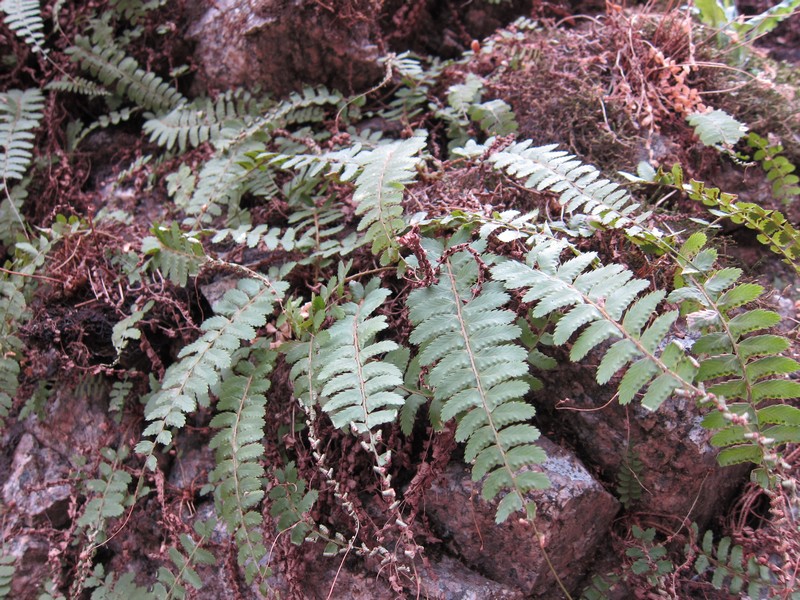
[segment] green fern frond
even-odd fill
[[[747,133],[747,127],[727,113],[721,110],[714,110],[707,113],[694,113],[687,116],[687,121],[694,129],[696,134],[705,146],[716,146],[720,145],[731,146],[739,141]]]
[[[767,175],[767,180],[772,182],[772,188],[773,196],[786,204],[790,203],[800,195],[800,178],[796,173],[796,166],[789,162],[787,158],[781,154],[785,148],[780,144],[771,144],[768,140],[752,132],[747,136],[747,143],[754,151],[753,160],[758,161]]]
[[[267,400],[265,394],[270,386],[269,377],[278,354],[260,349],[246,349],[246,356],[240,358],[232,371],[224,375],[220,389],[216,415],[212,420],[210,426],[221,430],[212,438],[210,446],[215,449],[216,466],[209,476],[209,481],[215,485],[215,498],[217,513],[227,526],[239,549],[238,562],[244,568],[248,584],[257,578],[262,582],[270,575],[269,569],[261,564],[267,553],[260,528],[262,517],[256,508],[264,497],[263,484],[264,469],[260,462],[265,452],[261,441],[264,435]]]
[[[785,402],[774,404],[772,400],[792,400],[800,397],[800,383],[787,378],[800,369],[800,363],[782,354],[790,348],[787,338],[766,332],[781,321],[780,315],[773,311],[757,308],[743,308],[762,297],[763,286],[748,283],[736,285],[743,272],[738,267],[718,270],[702,269],[697,266],[714,262],[717,253],[712,249],[698,251],[706,239],[703,234],[695,234],[681,250],[684,287],[675,290],[669,297],[670,302],[683,302],[691,312],[686,315],[688,327],[701,334],[691,347],[699,362],[696,380],[705,383],[707,392],[719,397],[727,406],[708,415],[703,422],[703,426],[716,431],[711,440],[714,445],[724,448],[717,458],[722,465],[751,462],[769,467],[776,444],[800,442],[800,409]]]
[[[644,466],[636,451],[633,447],[629,446],[627,450],[625,459],[621,465],[617,477],[618,483],[616,490],[619,499],[625,508],[630,508],[632,504],[641,498],[643,489],[640,478]]]
[[[329,415],[336,428],[351,428],[358,433],[365,433],[385,423],[396,421],[398,409],[404,405],[404,398],[395,390],[403,384],[402,374],[396,366],[377,357],[398,348],[395,342],[388,340],[376,341],[376,336],[388,327],[385,316],[370,316],[380,307],[391,292],[384,288],[374,289],[374,285],[367,288],[364,296],[357,301],[344,304],[341,308],[344,313],[325,333],[319,349],[321,360],[317,380],[322,386],[320,393],[322,409]]]
[[[581,213],[587,215],[591,222],[604,226],[624,229],[630,236],[642,235],[645,231],[641,224],[650,214],[646,212],[641,213],[639,204],[632,201],[630,194],[617,183],[601,178],[600,173],[595,167],[584,163],[566,151],[556,150],[557,144],[531,148],[532,141],[528,140],[512,145],[490,155],[488,159],[495,168],[523,181],[525,187],[540,191],[548,190],[559,194],[559,202],[569,214]]]
[[[185,583],[191,585],[196,591],[203,588],[202,580],[194,568],[195,564],[216,565],[216,560],[214,555],[202,547],[212,536],[216,522],[212,519],[205,522],[197,520],[193,528],[199,538],[196,542],[193,537],[186,533],[180,534],[179,539],[181,549],[176,545],[171,546],[168,552],[174,567],[174,572],[163,566],[159,568],[157,576],[158,580],[151,593],[158,600],[165,600],[175,598],[184,598],[187,594]]]
[[[3,0],[0,4],[0,10],[5,13],[4,23],[30,46],[33,52],[39,52],[47,55],[47,50],[44,46],[45,41],[43,31],[44,27],[39,0]]]
[[[484,479],[482,496],[489,501],[502,494],[495,520],[502,522],[515,512],[524,509],[530,517],[536,507],[524,497],[528,491],[548,487],[547,476],[527,468],[545,461],[544,451],[534,444],[540,433],[530,422],[535,413],[534,408],[521,399],[530,388],[525,379],[528,373],[526,350],[516,342],[521,333],[514,312],[502,308],[510,299],[498,282],[482,283],[478,292],[474,287],[478,280],[478,264],[471,253],[463,251],[443,257],[444,248],[438,241],[425,239],[422,244],[432,261],[442,258],[438,283],[414,291],[408,296],[409,317],[414,327],[409,341],[419,346],[419,363],[430,369],[425,380],[433,392],[434,401],[442,403],[441,420],[457,419],[456,440],[466,443],[465,460],[473,464],[473,480]]]
[[[127,457],[129,448],[123,447],[116,451],[110,448],[103,448],[100,452],[103,458],[99,465],[99,478],[89,480],[85,482],[86,489],[91,498],[85,507],[83,513],[76,522],[77,526],[84,529],[89,540],[93,543],[101,543],[106,540],[105,529],[109,518],[120,517],[133,500],[128,490],[132,477],[128,472],[121,468],[121,464]]]
[[[729,594],[744,594],[751,598],[759,598],[764,596],[764,591],[773,588],[772,584],[773,578],[768,566],[759,564],[755,556],[749,556],[746,561],[742,545],[732,545],[731,538],[725,536],[719,540],[715,547],[713,533],[709,530],[704,534],[701,547],[694,562],[694,569],[698,575],[703,576],[711,572],[711,583],[716,590],[724,590]],[[687,547],[687,555],[691,551],[691,547]]]
[[[632,273],[620,265],[614,264],[588,269],[597,260],[596,253],[581,254],[565,262],[560,261],[561,248],[557,245],[545,245],[532,249],[525,264],[512,260],[495,266],[492,271],[493,278],[503,281],[507,289],[524,289],[523,302],[537,302],[531,313],[535,317],[545,317],[556,311],[566,311],[557,323],[552,341],[560,346],[582,329],[571,349],[570,358],[574,361],[581,360],[593,349],[610,340],[614,342],[605,351],[597,370],[597,383],[607,383],[619,371],[630,365],[622,379],[619,389],[619,402],[627,404],[642,390],[647,389],[641,403],[648,409],[655,410],[678,388],[697,394],[701,392],[692,384],[695,368],[686,358],[683,349],[675,342],[665,343],[666,337],[678,315],[677,310],[658,315],[656,309],[665,295],[662,290],[641,295],[649,286],[649,282],[633,278]]]
[[[12,247],[20,235],[24,235],[26,230],[25,222],[22,215],[22,208],[24,203],[28,197],[27,187],[30,182],[30,178],[26,178],[20,183],[7,190],[5,196],[0,202],[0,242],[8,247]]]
[[[12,555],[4,555],[0,555],[0,598],[7,598],[11,590],[11,585],[15,570],[15,557]]]
[[[265,280],[245,279],[239,281],[236,288],[229,290],[214,307],[215,315],[203,322],[201,328],[205,333],[197,340],[182,349],[178,356],[179,360],[167,369],[160,390],[151,397],[145,408],[145,419],[150,422],[142,435],[155,439],[141,441],[137,446],[137,452],[147,455],[147,466],[153,470],[156,466],[153,454],[156,444],[169,445],[172,440],[171,427],[184,427],[185,415],[194,411],[198,405],[207,406],[209,402],[209,391],[219,383],[221,372],[231,366],[232,356],[243,341],[256,339],[256,328],[264,325],[288,286],[284,281],[273,282]]]
[[[475,104],[469,108],[468,114],[473,121],[477,122],[481,130],[488,135],[503,136],[514,133],[518,130],[518,126],[514,112],[508,104],[502,100],[495,99],[478,104]]]
[[[177,145],[180,152],[185,152],[189,146],[196,147],[202,143],[218,139],[223,128],[236,119],[244,119],[261,109],[256,101],[249,95],[240,91],[236,92],[229,91],[214,100],[203,98],[197,99],[188,104],[179,105],[168,113],[156,116],[146,121],[143,126],[144,132],[150,135],[150,140],[170,150]]]
[[[39,88],[24,90],[10,90],[0,95],[0,177],[4,186],[8,189],[8,180],[14,179],[22,180],[31,162],[34,136],[33,130],[37,129],[43,116],[44,98]]]
[[[109,96],[110,92],[95,82],[78,76],[71,76],[68,78],[55,80],[48,83],[44,88],[51,91],[71,93],[92,97]]]
[[[201,243],[191,235],[182,233],[177,224],[173,223],[169,228],[156,225],[151,229],[153,237],[148,236],[142,240],[142,253],[151,257],[146,264],[149,268],[162,270],[165,276],[174,283],[182,287],[186,286],[189,276],[195,276],[207,258]]]
[[[355,182],[355,189],[353,199],[356,204],[356,214],[362,217],[358,227],[358,231],[365,231],[367,241],[372,243],[372,252],[380,257],[381,266],[397,262],[400,256],[400,247],[396,237],[405,226],[402,203],[404,186],[412,182],[416,174],[416,167],[420,161],[418,154],[426,145],[426,135],[416,135],[406,140],[384,144],[372,151],[360,153],[356,158],[362,169]]]
[[[0,280],[0,430],[5,426],[4,420],[8,415],[18,388],[18,379],[20,372],[19,362],[23,355],[24,345],[16,334],[18,329],[24,322],[24,315],[26,308],[26,302],[22,290],[22,282],[4,275]]]
[[[186,98],[159,76],[141,69],[136,61],[120,49],[112,45],[101,46],[92,44],[86,37],[78,36],[75,41],[75,45],[65,50],[74,62],[80,63],[81,67],[96,77],[105,85],[116,90],[119,95],[126,96],[139,106],[156,113],[165,112],[187,102]]]
[[[306,482],[299,477],[294,462],[287,464],[286,469],[276,469],[274,473],[278,483],[269,493],[271,503],[270,514],[276,521],[278,533],[290,531],[290,540],[296,545],[302,544],[313,527],[308,522],[307,514],[312,508],[318,497],[318,492],[314,490],[306,491]]]

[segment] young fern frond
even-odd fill
[[[199,538],[196,542],[189,534],[184,533],[179,536],[179,540],[182,551],[176,544],[169,547],[169,555],[174,565],[174,572],[163,566],[158,569],[158,581],[151,592],[156,600],[170,600],[174,598],[185,598],[187,594],[185,583],[190,585],[196,590],[203,589],[203,582],[193,566],[197,564],[216,565],[216,560],[213,554],[202,547],[210,538],[214,532],[215,523],[213,519],[205,522],[198,520],[193,527]]]
[[[786,443],[800,443],[800,409],[785,403],[774,404],[772,400],[786,401],[800,397],[800,383],[787,378],[800,369],[800,363],[782,354],[790,348],[790,342],[785,337],[764,332],[782,321],[778,313],[760,308],[748,309],[743,308],[757,301],[765,291],[762,286],[750,283],[736,285],[743,272],[736,267],[712,271],[709,267],[716,261],[716,251],[712,249],[697,251],[705,242],[704,234],[694,234],[681,249],[682,277],[686,285],[675,290],[668,299],[674,302],[683,302],[692,311],[687,316],[688,327],[702,334],[692,345],[692,352],[697,355],[700,364],[696,380],[705,383],[707,392],[716,396],[721,409],[706,416],[702,425],[716,431],[710,442],[722,448],[718,460],[723,465],[751,462],[762,465],[770,472],[776,459],[775,446]]]
[[[271,501],[270,514],[277,522],[278,534],[289,530],[292,543],[299,545],[303,543],[312,528],[306,516],[317,500],[318,494],[316,490],[306,491],[306,482],[299,476],[294,462],[287,464],[286,469],[276,469],[274,473],[278,483],[270,492],[269,496]]]
[[[209,391],[219,383],[221,371],[230,368],[233,353],[238,349],[243,341],[256,339],[256,327],[262,327],[289,286],[284,281],[273,282],[265,280],[249,279],[240,280],[235,288],[228,291],[214,307],[215,315],[203,322],[201,328],[205,333],[197,340],[182,349],[178,356],[179,360],[167,369],[160,390],[153,394],[145,408],[145,419],[150,422],[142,435],[155,439],[141,441],[137,446],[137,452],[147,455],[147,468],[154,469],[156,465],[154,451],[157,444],[168,446],[172,440],[171,427],[184,427],[187,413],[193,412],[198,405],[207,406],[209,402]]]
[[[0,554],[0,598],[6,598],[9,594],[11,590],[11,583],[12,583],[15,570],[15,564],[16,558],[10,554]],[[2,550],[6,550],[4,546]]]
[[[4,20],[5,24],[30,46],[33,52],[47,54],[47,50],[44,46],[45,40],[43,32],[44,27],[39,0],[3,0],[0,4],[0,10],[6,14]]]
[[[70,76],[70,77],[49,82],[45,87],[46,90],[61,92],[78,94],[90,97],[109,96],[111,92],[95,82],[79,76]]]
[[[590,223],[605,227],[624,229],[628,235],[637,236],[647,231],[640,225],[650,214],[640,211],[640,205],[632,201],[630,194],[617,183],[601,178],[600,173],[596,168],[561,150],[556,150],[557,144],[531,148],[532,141],[528,140],[512,145],[490,155],[488,159],[495,168],[523,181],[525,187],[539,191],[551,191],[559,194],[559,202],[567,213],[573,214],[580,213],[588,217]],[[485,148],[490,145],[488,140]]]
[[[372,252],[380,257],[381,266],[396,263],[400,258],[400,247],[396,237],[405,226],[402,203],[404,186],[412,182],[416,174],[416,167],[420,160],[418,154],[425,146],[427,138],[423,135],[416,135],[405,140],[381,145],[372,151],[359,153],[356,159],[362,170],[355,182],[354,201],[357,205],[356,214],[362,217],[358,227],[358,231],[365,231],[367,241],[372,243]]]
[[[22,180],[32,160],[32,154],[34,135],[33,131],[38,127],[43,116],[44,98],[41,92],[37,87],[23,91],[14,89],[0,94],[0,182],[7,191],[10,179]]]
[[[673,311],[658,315],[656,309],[666,294],[661,290],[641,295],[649,286],[649,282],[633,278],[631,272],[616,264],[588,269],[597,260],[596,253],[585,253],[565,262],[560,262],[561,248],[557,245],[547,244],[535,248],[529,253],[526,264],[516,261],[507,261],[492,268],[493,277],[504,282],[507,289],[524,289],[523,302],[538,302],[531,313],[535,317],[546,317],[555,311],[567,310],[556,325],[552,341],[559,345],[565,344],[579,330],[586,326],[573,344],[569,357],[574,361],[582,360],[591,350],[609,340],[617,340],[605,351],[597,371],[597,383],[607,383],[620,370],[632,363],[623,376],[619,389],[619,401],[627,405],[641,390],[647,389],[641,403],[648,409],[655,410],[678,388],[702,397],[702,391],[692,384],[696,368],[686,359],[683,348],[673,341],[659,351],[679,312]]]
[[[503,522],[516,511],[524,510],[530,518],[535,512],[535,504],[526,500],[526,492],[547,487],[550,483],[544,474],[530,470],[531,465],[543,463],[546,458],[541,448],[534,444],[540,435],[538,429],[529,423],[535,414],[535,408],[521,400],[530,388],[525,379],[528,373],[527,351],[517,343],[522,330],[515,324],[516,314],[502,307],[510,300],[499,282],[479,283],[479,264],[468,250],[446,255],[441,242],[425,238],[423,246],[432,261],[440,260],[439,282],[412,292],[408,297],[409,317],[414,327],[409,341],[419,346],[418,358],[421,365],[430,369],[425,380],[433,392],[433,400],[442,404],[441,421],[457,418],[456,440],[466,443],[465,460],[473,465],[472,474],[474,481],[484,479],[482,495],[488,502],[501,495],[496,514],[497,523]],[[484,244],[479,243],[474,251],[479,252]]]
[[[262,583],[271,575],[270,570],[261,564],[268,551],[263,544],[262,517],[257,507],[264,497],[263,484],[264,469],[260,462],[265,452],[261,441],[264,435],[267,400],[265,394],[270,386],[269,376],[273,368],[277,353],[260,349],[247,348],[232,370],[223,376],[217,404],[217,413],[209,425],[220,430],[212,439],[210,445],[216,452],[216,466],[209,476],[210,483],[214,484],[217,513],[225,523],[239,549],[237,562],[244,569],[248,585],[256,578]]]
[[[142,253],[151,257],[146,264],[148,268],[161,270],[167,278],[180,287],[185,287],[189,276],[196,276],[202,264],[208,260],[201,242],[194,236],[181,232],[176,222],[168,228],[156,225],[151,230],[154,236],[142,239]]]
[[[320,364],[317,379],[322,386],[320,393],[322,409],[329,415],[335,427],[344,429],[349,428],[359,434],[366,433],[383,424],[395,422],[399,408],[403,406],[405,399],[395,390],[403,384],[402,374],[396,366],[377,357],[398,348],[398,344],[390,340],[375,341],[376,336],[388,327],[385,316],[372,316],[390,294],[390,290],[376,287],[377,279],[363,291],[363,296],[342,306],[343,315],[325,332],[319,348]]]
[[[694,569],[698,575],[702,576],[712,572],[711,583],[716,590],[724,590],[729,594],[743,594],[746,585],[746,597],[757,598],[765,597],[765,591],[773,588],[773,576],[768,566],[759,563],[756,556],[750,556],[745,560],[744,551],[741,545],[733,545],[730,537],[722,537],[715,546],[713,533],[709,529],[703,536],[702,544],[694,563]],[[687,547],[687,556],[693,548]]]
[[[162,113],[188,102],[183,95],[160,77],[139,67],[138,63],[121,49],[111,45],[102,46],[94,45],[85,37],[77,36],[74,45],[66,50],[67,54],[71,56],[74,62],[79,62],[82,68],[90,73],[111,89],[115,89],[119,95],[126,96],[136,104],[155,113]]]
[[[101,543],[106,540],[105,529],[109,518],[120,517],[133,499],[128,490],[132,479],[131,475],[120,467],[121,463],[126,459],[130,449],[124,446],[117,451],[110,448],[102,448],[101,453],[104,460],[99,463],[99,478],[89,480],[85,482],[86,488],[93,496],[86,505],[83,513],[77,521],[77,527],[85,529],[90,544]]]

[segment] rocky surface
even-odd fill
[[[539,538],[526,521],[510,518],[500,526],[495,523],[496,502],[485,502],[480,495],[480,482],[472,482],[469,468],[463,464],[451,463],[442,476],[435,480],[425,499],[426,513],[442,536],[448,549],[467,564],[493,580],[517,587],[527,595],[538,597],[554,591],[554,581],[542,550],[543,546],[564,585],[574,590],[593,558],[597,544],[605,535],[619,507],[618,503],[592,476],[575,456],[546,439],[539,441],[549,458],[541,469],[550,477],[551,489],[530,493],[537,505]]]

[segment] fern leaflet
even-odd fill
[[[3,0],[0,4],[0,8],[6,15],[4,20],[5,24],[30,46],[33,52],[39,52],[47,55],[47,50],[44,46],[45,41],[43,31],[44,25],[41,13],[39,0]]]
[[[433,389],[434,401],[442,403],[441,420],[457,419],[456,440],[466,442],[465,459],[473,465],[472,475],[475,482],[485,477],[482,494],[489,502],[502,493],[496,515],[497,523],[502,522],[515,512],[524,509],[531,518],[536,507],[525,499],[526,491],[547,487],[549,483],[546,475],[526,468],[545,461],[544,452],[534,443],[540,435],[538,430],[527,422],[535,415],[535,408],[521,400],[530,388],[525,378],[528,373],[526,350],[516,342],[521,333],[514,312],[502,308],[510,299],[498,282],[484,283],[476,294],[472,286],[478,281],[478,265],[471,253],[464,251],[449,255],[437,240],[423,239],[423,246],[432,260],[441,258],[440,282],[414,291],[408,297],[409,316],[414,328],[409,341],[419,346],[419,363],[430,368],[425,382]],[[479,242],[476,252],[483,247]]]
[[[180,350],[179,361],[167,368],[160,390],[152,395],[145,408],[145,417],[150,423],[143,433],[143,437],[152,436],[154,440],[143,440],[137,446],[137,452],[147,455],[147,466],[153,470],[157,464],[153,455],[156,444],[169,445],[172,440],[171,427],[182,427],[185,423],[185,415],[195,410],[198,403],[206,407],[209,402],[208,392],[219,383],[221,371],[230,367],[233,353],[244,340],[253,340],[256,336],[255,328],[265,325],[267,317],[272,313],[275,303],[281,299],[288,285],[280,281],[274,283],[264,278],[264,280],[244,279],[239,281],[236,288],[229,290],[214,307],[215,315],[203,322],[201,328],[205,333],[197,340]]]
[[[34,136],[33,130],[37,128],[43,116],[44,97],[38,88],[23,90],[11,90],[0,94],[0,159],[0,175],[3,184],[8,190],[8,180],[13,179],[22,180],[31,162]]]
[[[147,237],[142,240],[142,253],[151,257],[146,264],[150,268],[161,269],[170,280],[177,285],[185,288],[189,276],[197,275],[201,266],[207,259],[201,243],[194,236],[181,232],[177,224],[173,223],[169,229],[156,225],[151,230],[153,237]]]
[[[619,402],[628,404],[642,389],[647,388],[641,404],[654,411],[678,388],[700,396],[704,395],[692,382],[696,368],[686,359],[683,349],[675,342],[670,342],[659,354],[658,350],[678,315],[676,310],[655,317],[656,309],[666,293],[659,291],[640,296],[649,286],[649,282],[632,278],[631,272],[616,263],[587,270],[596,260],[596,253],[581,254],[560,264],[561,246],[545,243],[530,251],[526,264],[515,261],[508,261],[493,267],[493,277],[504,282],[507,289],[524,289],[523,302],[538,302],[532,312],[533,317],[543,317],[559,310],[568,310],[557,323],[552,341],[559,345],[566,343],[578,330],[586,326],[573,344],[570,354],[572,361],[580,360],[606,340],[617,340],[605,352],[597,371],[597,383],[606,383],[619,371],[631,363],[620,383]]]
[[[270,386],[270,376],[277,353],[256,349],[246,349],[247,356],[240,358],[233,370],[224,376],[220,389],[216,415],[209,425],[220,430],[211,441],[211,446],[216,452],[216,467],[209,475],[209,481],[215,485],[215,498],[218,514],[225,523],[239,548],[238,563],[244,568],[248,585],[257,577],[262,583],[270,574],[270,570],[260,564],[267,553],[262,541],[263,535],[260,529],[262,518],[259,510],[254,510],[264,497],[263,485],[264,467],[258,462],[264,455],[263,439],[266,413],[266,392]]]

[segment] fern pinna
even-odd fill
[[[35,136],[33,132],[38,126],[43,116],[44,102],[44,97],[39,89],[34,88],[23,91],[19,90],[10,90],[0,95],[0,154],[0,182],[8,191],[8,180],[22,180],[32,160],[33,141]]]
[[[723,448],[717,460],[723,465],[751,462],[766,467],[756,475],[764,476],[779,466],[779,457],[775,450],[776,445],[800,442],[800,409],[783,402],[775,404],[774,400],[784,401],[800,398],[800,383],[786,378],[800,369],[800,363],[781,354],[789,349],[791,343],[785,337],[764,332],[782,320],[778,313],[760,308],[743,309],[763,296],[764,287],[752,283],[736,284],[743,273],[739,268],[712,269],[717,257],[715,249],[702,249],[706,239],[705,234],[697,233],[690,237],[678,253],[681,272],[679,283],[684,284],[670,295],[669,301],[684,303],[688,328],[701,334],[691,347],[700,365],[695,379],[706,384],[706,390],[716,402],[720,410],[711,413],[704,419],[703,426],[717,431],[710,441]]]
[[[157,460],[153,454],[156,444],[169,445],[173,439],[169,428],[185,426],[186,414],[195,411],[198,405],[209,406],[209,391],[219,383],[221,372],[231,366],[232,355],[245,340],[256,339],[256,328],[263,326],[277,303],[283,296],[289,285],[281,281],[274,282],[264,279],[241,279],[235,288],[228,291],[214,307],[215,315],[203,322],[201,328],[205,333],[196,341],[183,348],[178,356],[179,360],[167,369],[160,389],[150,399],[145,408],[145,417],[150,423],[143,433],[143,437],[152,436],[154,440],[143,440],[137,446],[137,452],[145,454],[148,468],[155,470]]]
[[[216,451],[216,467],[209,475],[209,482],[215,485],[216,512],[225,523],[239,548],[238,561],[245,571],[246,580],[249,584],[256,578],[263,583],[271,573],[269,569],[261,564],[268,551],[263,545],[262,516],[257,508],[265,494],[263,488],[264,468],[260,461],[265,453],[263,443],[267,399],[265,395],[270,386],[269,379],[277,354],[261,348],[250,347],[241,349],[234,357],[234,367],[223,374],[216,408],[217,412],[210,425],[221,430],[212,438],[210,446]]]
[[[449,252],[436,240],[424,239],[423,246],[431,260],[441,262],[438,282],[412,292],[408,297],[409,317],[414,326],[410,341],[419,346],[418,362],[430,369],[425,380],[434,393],[434,402],[440,404],[442,421],[457,418],[456,440],[466,442],[465,459],[473,464],[473,479],[477,481],[485,477],[482,493],[487,501],[503,495],[497,509],[496,520],[500,523],[516,511],[524,509],[530,517],[535,513],[535,505],[526,498],[526,492],[549,486],[548,477],[527,467],[545,461],[544,452],[535,443],[541,433],[528,421],[536,414],[534,408],[521,399],[530,390],[526,378],[528,374],[527,352],[517,341],[521,334],[514,311],[502,308],[510,299],[499,282],[480,282],[481,266],[470,251]],[[478,254],[484,246],[479,241],[472,250]]]
[[[541,244],[529,252],[526,264],[516,261],[508,261],[495,266],[492,271],[493,277],[504,282],[507,289],[524,289],[523,302],[538,302],[531,313],[535,317],[545,316],[557,310],[568,309],[557,323],[553,337],[554,344],[565,344],[583,325],[588,325],[578,336],[571,349],[570,358],[576,362],[607,340],[617,340],[605,351],[597,371],[597,383],[606,383],[621,369],[632,363],[625,373],[619,387],[619,402],[628,404],[642,389],[647,388],[641,403],[648,409],[655,410],[676,390],[683,389],[700,397],[704,393],[692,383],[696,367],[686,358],[683,348],[675,341],[664,344],[668,331],[679,315],[675,310],[656,316],[656,308],[666,295],[662,290],[639,296],[649,285],[648,281],[633,278],[631,272],[616,264],[588,268],[598,260],[595,253],[581,254],[562,263],[560,257],[563,248],[562,244]]]

